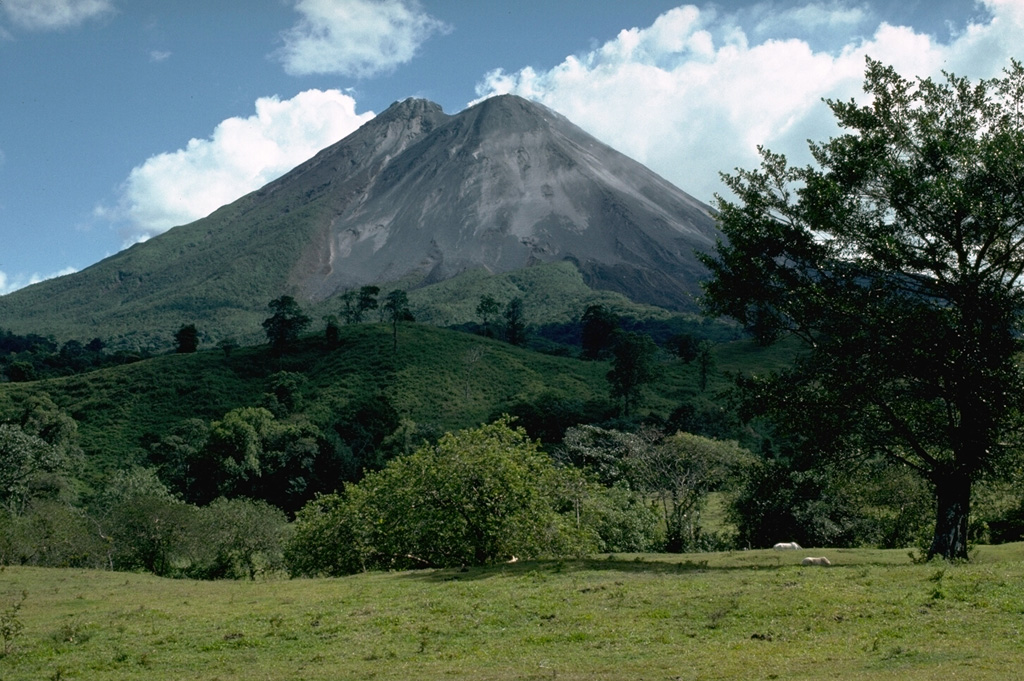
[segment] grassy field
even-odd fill
[[[0,679],[170,680],[457,679],[1002,679],[1013,677],[1024,660],[1024,544],[979,548],[971,565],[913,564],[905,551],[819,549],[790,553],[759,551],[673,556],[611,556],[593,560],[523,563],[484,569],[365,574],[341,579],[234,582],[171,581],[140,574],[8,567],[0,573],[0,630],[10,651],[0,658]],[[833,568],[800,567],[804,555],[827,555]],[[20,611],[11,607],[26,594]]]

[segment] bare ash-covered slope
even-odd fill
[[[293,279],[310,297],[321,298],[353,286],[416,276],[426,283],[447,279],[467,269],[482,266],[495,273],[513,270],[541,262],[573,260],[593,287],[619,291],[636,300],[674,308],[690,308],[702,271],[693,251],[712,249],[717,232],[705,206],[636,162],[611,149],[549,109],[512,95],[490,98],[438,125],[394,157],[365,185],[342,180],[358,198],[333,215],[321,238],[312,243]],[[395,107],[419,107],[422,116],[425,105],[408,101]]]
[[[436,104],[415,98],[396,103],[356,131],[277,180],[204,218],[132,247],[78,273],[39,284],[0,298],[0,325],[13,330],[80,338],[133,335],[146,327],[166,336],[168,326],[192,321],[213,334],[264,318],[267,301],[286,293],[307,301],[322,301],[355,286],[401,281],[404,286],[433,283],[477,267],[501,273],[543,262],[572,260],[592,287],[618,291],[635,300],[677,309],[691,309],[703,271],[693,253],[711,249],[718,234],[706,207],[638,163],[609,148],[548,108],[514,96],[490,98],[456,115],[446,115]]]

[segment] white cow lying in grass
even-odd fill
[[[774,550],[798,550],[802,548],[798,543],[794,542],[779,542],[781,543],[776,543],[773,547]]]
[[[807,557],[802,560],[802,565],[807,566],[831,566],[831,563],[827,557]]]

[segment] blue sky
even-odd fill
[[[821,99],[858,97],[866,54],[891,64],[906,76],[939,76],[943,70],[974,78],[996,76],[1011,58],[1024,59],[1024,0],[771,0],[684,4],[652,0],[73,0],[0,0],[0,294],[58,274],[81,270],[131,244],[200,217],[283,174],[397,101],[412,96],[429,98],[453,114],[482,97],[510,91],[544,103],[705,202],[722,189],[717,172],[755,165],[758,143],[804,161],[807,139],[821,139],[835,132]]]

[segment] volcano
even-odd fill
[[[618,292],[633,300],[676,310],[693,310],[704,270],[695,253],[712,250],[719,235],[708,207],[639,163],[612,149],[547,107],[515,96],[489,98],[455,115],[445,114],[438,105],[418,98],[397,102],[348,136],[280,178],[201,219],[134,246],[77,273],[35,285],[0,298],[0,320],[14,331],[81,337],[135,333],[140,325],[164,324],[173,314],[212,329],[265,313],[267,301],[285,294],[318,304],[356,286],[396,284],[410,289],[439,282],[475,268],[498,274],[549,262],[572,262],[591,288]]]

